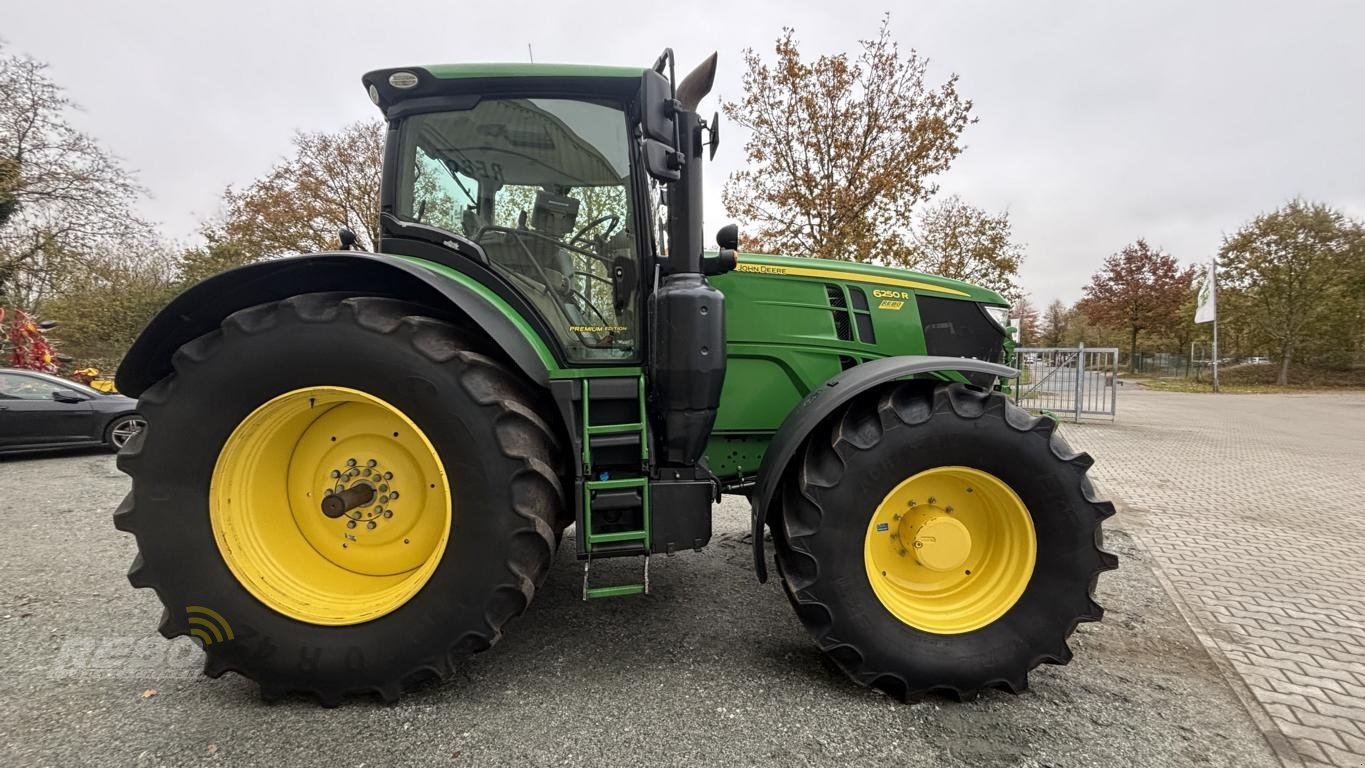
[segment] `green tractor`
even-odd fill
[[[533,598],[571,524],[586,599],[649,593],[648,558],[705,547],[720,494],[743,494],[752,504],[754,569],[766,581],[769,548],[783,588],[817,645],[855,681],[907,700],[932,692],[966,699],[985,687],[1021,691],[1033,666],[1069,661],[1068,637],[1079,622],[1100,619],[1092,588],[1117,559],[1102,549],[1101,521],[1114,512],[1085,478],[1092,459],[1068,449],[1050,420],[1029,416],[999,391],[1009,378],[1006,304],[996,292],[945,278],[850,262],[737,253],[736,228],[721,229],[717,252],[705,253],[701,233],[703,155],[716,149],[719,128],[696,113],[714,78],[715,55],[678,83],[669,51],[650,69],[505,63],[379,69],[362,81],[388,123],[376,253],[359,251],[344,230],[340,250],[250,264],[192,286],[150,322],[118,370],[118,390],[138,397],[148,426],[118,456],[134,483],[114,522],[138,540],[131,584],[154,589],[166,608],[159,631],[200,638],[210,677],[233,671],[257,681],[265,698],[304,692],[331,706],[352,693],[394,699],[416,683],[449,677],[463,657],[490,648]],[[594,561],[639,557],[639,583],[601,584]]]

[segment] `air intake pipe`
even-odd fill
[[[676,90],[676,121],[682,163],[679,179],[669,186],[668,253],[666,273],[650,300],[651,338],[650,370],[656,430],[660,437],[657,458],[663,466],[691,467],[701,458],[715,421],[726,368],[723,294],[709,285],[702,271],[702,189],[703,125],[695,110],[713,84],[717,59],[714,53],[679,84]]]

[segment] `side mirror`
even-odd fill
[[[709,155],[708,159],[713,160],[720,144],[720,122],[719,113],[715,112],[711,121],[707,126],[709,134],[709,141],[706,143],[709,148]]]
[[[56,390],[51,393],[52,400],[60,403],[71,404],[83,402],[84,398],[66,391]]]
[[[674,117],[675,103],[673,99],[672,87],[668,79],[659,72],[651,69],[643,72],[639,96],[641,123],[645,137],[674,147],[676,140]]]
[[[647,138],[643,140],[643,151],[646,170],[654,178],[662,182],[672,182],[680,179],[683,156],[669,145],[653,139]]]
[[[348,228],[344,227],[339,230],[338,235],[340,246],[340,250],[346,251],[353,250],[357,242],[357,235]]]

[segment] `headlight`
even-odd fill
[[[1002,330],[1009,326],[1009,307],[991,306],[983,305],[983,310]]]

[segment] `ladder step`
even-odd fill
[[[593,544],[630,541],[642,541],[646,540],[648,536],[647,532],[639,530],[631,531],[614,532],[598,534],[588,534],[588,541]]]
[[[585,427],[588,435],[609,434],[639,432],[643,430],[643,423],[635,423],[594,425]]]
[[[631,584],[624,585],[597,587],[591,587],[586,590],[586,599],[608,598],[644,594],[645,588],[643,584]]]
[[[582,597],[584,601],[596,598],[606,598],[641,594],[646,595],[650,594],[649,555],[645,553],[643,564],[643,584],[630,584],[596,587],[589,587],[589,573],[592,561],[590,559],[584,563],[582,586]]]
[[[639,446],[640,436],[634,433],[615,433],[603,435],[593,435],[588,438],[591,442],[591,448],[595,451],[607,449]]]
[[[592,501],[592,508],[594,513],[618,510],[633,510],[641,508],[643,501],[643,494],[640,489],[631,488],[610,490],[597,490]]]
[[[648,484],[649,478],[622,478],[620,479],[598,480],[589,480],[584,483],[585,487],[589,490],[609,490],[631,488],[645,488]]]

